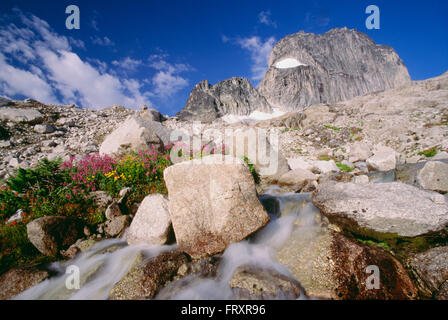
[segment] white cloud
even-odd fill
[[[114,42],[107,37],[106,36],[102,38],[101,38],[97,36],[93,36],[95,37],[91,37],[92,43],[102,46],[114,46],[115,44]]]
[[[246,38],[238,38],[232,42],[234,42],[242,48],[246,50],[250,53],[252,62],[251,67],[252,76],[251,79],[256,81],[260,81],[264,76],[267,70],[268,66],[269,57],[272,49],[276,41],[274,37],[270,37],[264,41],[258,36],[253,36]]]
[[[277,28],[277,23],[271,19],[271,14],[270,10],[266,11],[263,11],[258,14],[259,22],[268,26],[273,26],[271,27]]]
[[[45,80],[35,73],[34,73],[16,68],[8,64],[3,54],[0,53],[0,88],[2,95],[7,94],[5,95],[13,96],[18,94],[33,98],[50,103],[57,103],[57,100],[54,95],[53,90],[49,84]]]
[[[193,70],[190,65],[184,64],[171,64],[164,60],[168,55],[153,55],[148,58],[150,62],[150,66],[158,71],[153,77],[151,82],[154,86],[154,94],[162,98],[166,98],[171,96],[188,86],[189,81],[178,74]]]
[[[85,46],[84,42],[82,40],[78,39],[74,39],[73,37],[69,37],[69,40],[70,44],[74,46],[82,49],[86,49]]]
[[[127,57],[120,60],[116,60],[112,61],[112,64],[115,66],[128,71],[135,71],[137,68],[138,67],[142,65],[142,61],[140,60],[132,59],[131,57]]]
[[[119,78],[113,74],[107,72],[107,63],[97,59],[88,59],[84,61],[72,50],[71,45],[80,48],[84,47],[84,42],[56,34],[45,21],[33,15],[25,15],[19,10],[13,10],[25,28],[19,27],[11,23],[0,30],[0,95],[4,94],[9,96],[22,95],[48,103],[75,103],[85,107],[100,108],[116,104],[121,104],[128,107],[137,107],[142,104],[151,105],[149,99],[150,93],[144,91],[139,82],[134,79]],[[104,36],[103,42],[110,44],[111,40]]]

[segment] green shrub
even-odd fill
[[[432,147],[432,148],[419,152],[418,155],[424,155],[426,157],[434,157],[438,152],[438,151],[437,147]]]
[[[261,183],[260,182],[260,177],[254,166],[247,157],[243,157],[244,162],[247,164],[254,179],[254,182],[257,184]]]
[[[340,131],[341,129],[341,128],[328,125],[323,125],[324,127],[335,131]]]
[[[169,155],[169,149],[161,153],[154,148],[145,152],[125,154],[112,157],[106,155],[102,156],[98,154],[86,156],[76,162],[73,158],[63,163],[60,159],[52,161],[45,159],[39,162],[37,167],[29,169],[18,169],[15,174],[6,180],[6,184],[0,188],[0,251],[1,273],[13,266],[29,262],[43,261],[48,258],[43,257],[35,247],[29,242],[26,232],[26,224],[30,221],[39,217],[56,215],[60,216],[75,217],[92,227],[105,221],[104,210],[97,208],[92,196],[92,192],[101,190],[116,198],[122,188],[128,187],[132,190],[125,203],[128,208],[135,202],[141,202],[146,195],[157,192],[167,194],[167,190],[163,178],[163,170],[172,164]],[[7,224],[3,223],[19,209],[24,211],[24,220]]]
[[[336,163],[337,166],[341,171],[346,172],[350,172],[354,170],[355,169],[347,165],[339,163]]]

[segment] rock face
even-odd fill
[[[448,300],[447,291],[443,287],[448,281],[448,246],[436,247],[415,255],[411,260],[410,264],[423,295],[429,298],[435,298]]]
[[[156,145],[159,149],[168,144],[170,139],[170,130],[160,124],[159,122],[147,120],[137,116],[130,117],[108,136],[101,145],[99,150],[101,154],[110,154],[119,152],[132,150],[135,151],[143,151],[151,149],[152,145]]]
[[[430,233],[443,231],[448,225],[448,206],[443,196],[433,192],[423,191],[415,187],[398,182],[389,183],[373,183],[363,184],[347,183],[327,184],[320,186],[319,190],[313,196],[313,202],[332,222],[356,233],[375,237],[386,234],[407,237],[415,237]]]
[[[79,238],[83,237],[83,225],[80,221],[70,218],[58,216],[46,216],[44,217],[38,218],[27,224],[27,234],[30,241],[41,253],[47,256],[57,256],[60,250],[68,248],[71,245]]]
[[[272,50],[269,61],[269,68],[259,87],[260,92],[272,106],[280,107],[285,110],[298,110],[314,104],[323,103],[332,103],[349,99],[372,92],[389,89],[410,83],[410,77],[406,67],[395,51],[390,47],[382,45],[377,45],[363,33],[345,28],[340,29],[336,28],[319,35],[301,32],[287,36],[279,41]]]
[[[210,255],[221,252],[231,243],[240,241],[268,223],[269,217],[257,197],[254,181],[248,167],[242,160],[229,156],[212,155],[199,159],[192,160],[179,163],[165,169],[164,176],[170,200],[169,209],[174,230],[179,249],[195,257]]]
[[[265,270],[246,265],[238,268],[233,275],[230,281],[230,287],[233,288],[236,293],[237,298],[242,299],[272,299],[276,298],[283,299],[297,299],[300,295],[300,285],[293,279],[291,279],[273,270]]]
[[[7,106],[13,102],[9,99],[5,97],[1,96],[0,97],[0,107],[2,107]]]
[[[178,120],[193,120],[205,122],[211,122],[218,118],[228,114],[241,115],[248,115],[256,110],[268,113],[272,113],[272,108],[263,96],[249,83],[248,79],[244,78],[235,77],[218,83],[212,86],[205,80],[196,85],[192,91],[185,107],[177,114]]]
[[[160,194],[147,195],[140,205],[136,214],[126,235],[126,240],[129,245],[144,243],[151,244],[164,244],[167,242],[169,233],[171,229],[171,222],[169,210],[169,201],[164,195]]]
[[[321,298],[350,300],[375,299],[417,299],[418,292],[403,266],[397,260],[387,253],[347,238],[335,232],[329,231],[309,233],[299,229],[293,233],[291,237],[279,251],[277,258],[281,263],[287,266],[295,278],[303,287],[307,295]],[[368,289],[367,283],[372,284],[369,279],[371,272],[366,272],[366,268],[372,265],[378,266],[380,273],[379,289]]]

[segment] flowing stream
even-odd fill
[[[233,294],[229,282],[235,270],[240,266],[248,264],[265,269],[272,269],[291,278],[289,269],[276,260],[276,253],[289,238],[294,231],[304,232],[317,228],[316,219],[320,214],[318,209],[311,204],[310,194],[301,194],[289,193],[277,194],[275,186],[270,188],[266,193],[260,195],[260,199],[266,206],[271,218],[270,223],[250,238],[231,245],[224,251],[218,270],[216,278],[202,278],[198,276],[191,275],[171,283],[157,294],[156,299],[233,299]],[[49,269],[58,273],[52,277],[18,295],[14,299],[108,299],[110,291],[117,282],[127,274],[140,252],[146,258],[154,257],[163,252],[175,249],[177,245],[150,245],[128,246],[124,239],[111,239],[100,241],[86,251],[79,254],[73,259],[51,264]],[[68,266],[77,266],[80,271],[80,289],[67,289],[66,284],[69,275],[66,271]],[[286,298],[281,295],[276,298]],[[299,298],[304,299],[303,293]]]

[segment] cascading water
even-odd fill
[[[274,270],[283,275],[293,278],[288,268],[277,261],[276,256],[277,252],[290,237],[293,232],[303,232],[317,228],[316,217],[320,215],[319,210],[312,205],[309,194],[299,194],[291,193],[277,194],[276,189],[272,188],[260,196],[260,200],[264,203],[271,217],[271,222],[264,228],[248,239],[231,245],[224,252],[215,278],[203,278],[197,275],[191,275],[171,283],[159,292],[155,299],[234,299],[234,293],[230,287],[229,282],[238,266],[249,265],[260,268]],[[111,239],[98,242],[92,247],[71,260],[51,264],[50,269],[56,271],[57,275],[21,293],[14,299],[108,299],[110,291],[117,282],[126,275],[140,252],[146,258],[154,257],[163,252],[175,249],[176,245],[166,246],[152,246],[148,245],[128,246],[123,239]],[[67,289],[66,284],[67,279],[66,268],[71,265],[79,267],[80,273],[80,290]],[[287,298],[281,294],[276,299]],[[302,292],[300,299],[306,297]]]

